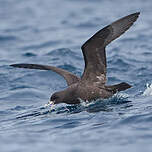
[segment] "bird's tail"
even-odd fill
[[[108,90],[113,92],[114,93],[121,91],[123,91],[132,87],[132,86],[127,83],[123,82],[115,85],[107,86],[107,88]]]

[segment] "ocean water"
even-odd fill
[[[152,17],[152,0],[124,0],[58,0],[0,0],[0,152],[38,152],[43,151],[48,152],[52,151],[57,152],[89,152],[93,151],[118,152],[126,151],[133,152],[152,152]],[[94,101],[90,104],[83,103],[77,106],[62,104],[56,106],[52,109],[44,106],[49,100],[49,98],[53,92],[66,88],[65,80],[57,74],[50,71],[44,71],[12,68],[8,65],[16,63],[33,63],[51,65],[63,68],[72,72],[79,76],[83,73],[84,62],[81,50],[81,45],[97,31],[117,19],[124,16],[139,11],[141,12],[140,17],[130,30],[126,32],[123,36],[109,45],[107,49],[108,73],[108,84],[114,84],[122,82],[126,82],[134,86],[127,91],[116,94],[111,99]]]

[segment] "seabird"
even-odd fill
[[[51,70],[57,73],[62,76],[63,76],[67,83],[68,87],[62,91],[56,92],[50,97],[50,103],[57,104],[61,103],[74,104],[79,104],[81,99],[85,101],[90,101],[95,100],[101,98],[103,99],[108,98],[115,94],[117,92],[125,90],[131,87],[132,86],[124,82],[114,85],[106,85],[106,73],[107,69],[106,56],[105,48],[109,43],[117,38],[130,28],[137,19],[140,13],[138,12],[137,12],[124,17],[116,21],[100,30],[96,33],[88,40],[81,47],[85,63],[85,66],[84,71],[81,77],[81,78],[75,75],[74,74],[63,69],[52,66],[43,65],[35,64],[12,64],[11,66],[19,68],[37,69],[44,70]]]

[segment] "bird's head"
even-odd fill
[[[52,94],[50,98],[50,102],[54,103],[52,104],[57,104],[65,102],[64,101],[64,96],[62,92],[56,92]]]
[[[72,104],[76,104],[80,103],[79,98],[78,100],[75,93],[76,92],[72,90],[74,89],[68,89],[70,88],[66,89],[65,90],[53,93],[51,97],[50,98],[50,103],[55,104],[63,103]]]

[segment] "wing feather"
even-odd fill
[[[19,68],[25,68],[32,69],[47,70],[51,70],[57,73],[62,76],[63,76],[66,81],[68,85],[69,86],[79,81],[80,79],[80,78],[70,72],[67,71],[63,69],[52,66],[43,65],[37,64],[26,64],[22,63],[24,64],[13,64],[9,66],[11,66]]]
[[[83,54],[85,62],[85,68],[82,76],[82,80],[86,80],[90,82],[94,82],[98,84],[99,85],[105,84],[106,82],[106,55],[105,48],[109,43],[117,38],[130,28],[132,24],[136,21],[140,13],[138,12],[124,17],[120,19],[105,27],[99,31],[83,44],[81,49],[82,49]]]

